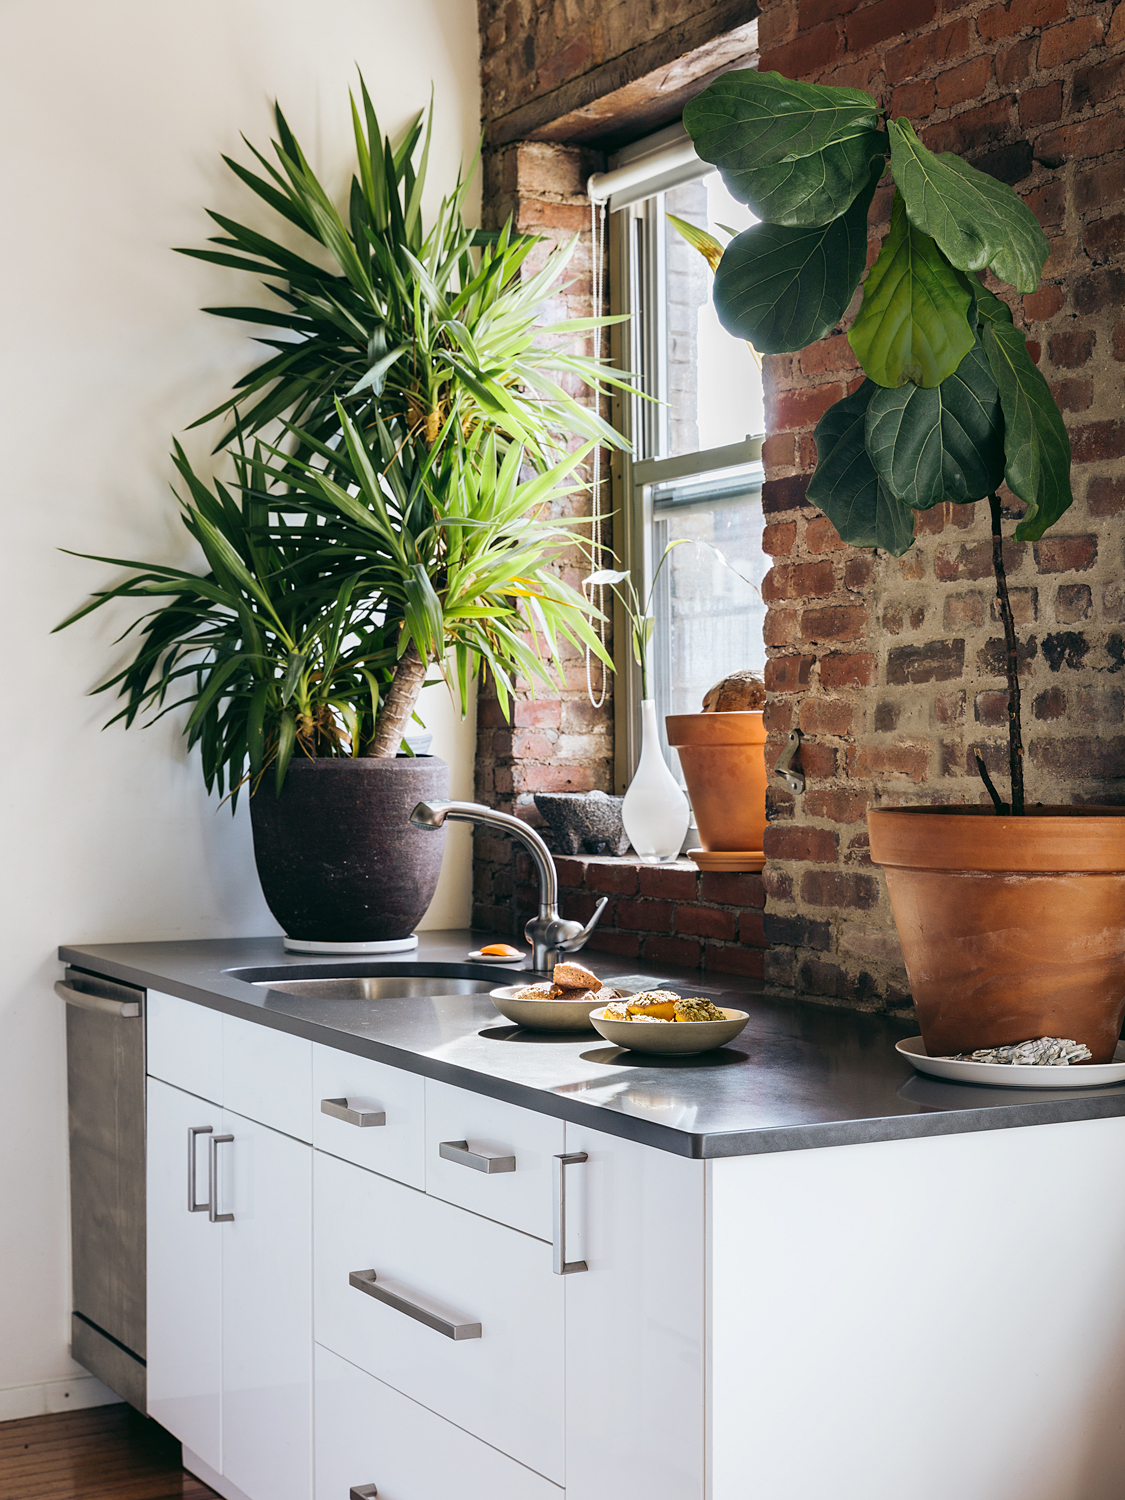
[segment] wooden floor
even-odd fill
[[[161,1427],[123,1404],[0,1423],[0,1500],[215,1500],[215,1492],[182,1470],[179,1443]]]

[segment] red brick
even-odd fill
[[[1089,618],[1092,612],[1092,592],[1089,585],[1083,584],[1062,585],[1057,592],[1055,604],[1055,617],[1057,622],[1065,624],[1077,623]]]
[[[742,873],[730,872],[702,872],[700,884],[700,895],[702,900],[712,903],[759,909],[765,905],[765,891],[761,875],[749,872]]]
[[[803,428],[815,424],[828,408],[844,397],[845,389],[841,383],[835,382],[822,385],[803,387],[781,392],[775,398],[770,430],[781,431]]]
[[[642,950],[644,960],[649,963],[687,968],[700,968],[702,960],[702,945],[697,941],[682,937],[662,936],[650,936],[643,939]]]
[[[636,958],[640,956],[640,938],[637,934],[612,931],[600,927],[595,929],[588,942],[588,948],[594,951],[606,953],[625,958]]]
[[[499,755],[510,754],[520,760],[547,760],[551,758],[555,749],[554,743],[544,735],[530,732],[521,732],[510,736],[498,735],[494,737],[495,753]]]
[[[1073,377],[1051,382],[1051,391],[1056,403],[1062,411],[1077,412],[1088,410],[1092,404],[1093,396],[1093,381],[1090,376],[1084,377]]]
[[[563,905],[563,916],[587,924],[592,918],[597,906],[597,898],[592,893],[584,891],[578,892],[565,893]],[[612,906],[603,913],[603,917],[609,926],[613,925]]]
[[[799,759],[807,780],[831,780],[839,773],[839,755],[836,749],[821,742],[807,741],[802,744]]]
[[[835,570],[830,562],[790,565],[775,565],[766,575],[762,584],[762,597],[768,603],[786,600],[803,600],[829,597],[836,589]]]
[[[1009,0],[1009,3],[996,5],[986,9],[978,16],[977,25],[982,39],[989,42],[1013,35],[1028,27],[1040,27],[1066,19],[1068,0]]]
[[[1037,720],[1046,721],[1058,719],[1065,716],[1067,703],[1066,694],[1062,689],[1056,687],[1042,691],[1036,696],[1033,706],[1034,715]]]
[[[859,749],[855,757],[853,774],[856,778],[887,776],[904,776],[916,782],[927,780],[929,764],[926,747],[916,744],[900,744],[892,747],[863,746]]]
[[[564,856],[555,856],[555,862],[560,887],[567,888],[580,888],[584,884],[586,865],[582,860]]]
[[[875,564],[875,559],[872,554],[848,557],[844,572],[845,586],[852,592],[862,592],[871,581],[874,574]]]
[[[1125,323],[1118,323],[1114,325],[1112,336],[1112,358],[1118,362],[1125,361]]]
[[[697,893],[698,874],[695,868],[675,868],[668,866],[644,864],[639,869],[639,892],[641,896],[674,900],[695,900]]]
[[[841,371],[854,371],[857,367],[857,362],[846,335],[842,334],[820,340],[800,353],[798,361],[800,372],[803,376],[812,378]]]
[[[764,979],[764,960],[765,956],[760,947],[743,948],[731,946],[719,947],[708,943],[705,948],[703,963],[705,971],[737,974],[748,978]]]
[[[1024,314],[1030,321],[1044,321],[1050,319],[1061,309],[1065,302],[1065,293],[1058,286],[1048,285],[1040,288],[1037,292],[1024,296],[1023,301]]]
[[[958,153],[971,153],[994,145],[997,137],[1009,127],[1013,100],[1010,95],[961,113],[944,122],[928,126],[924,132],[924,141],[928,148],[936,152],[951,151]]]
[[[742,911],[739,921],[739,942],[760,948],[767,947],[768,943],[764,934],[764,913],[758,910]]]
[[[768,524],[763,530],[762,539],[762,551],[771,556],[788,556],[792,551],[796,536],[796,522]]]
[[[962,19],[941,27],[890,51],[884,59],[884,70],[889,83],[896,84],[908,81],[936,66],[963,58],[969,52],[971,41],[970,23],[968,19]]]
[[[936,80],[936,100],[939,108],[949,108],[980,97],[992,79],[993,60],[990,55],[985,54],[939,74]]]
[[[844,653],[832,653],[820,659],[820,683],[822,688],[834,689],[871,686],[875,680],[875,656],[867,653],[848,654]]]
[[[865,819],[870,797],[867,791],[814,788],[807,792],[805,798],[805,810],[809,816],[823,818],[843,824],[853,824]]]
[[[799,825],[774,823],[766,826],[763,848],[768,860],[792,860],[831,863],[836,861],[838,854],[838,842],[836,834],[829,831]]]
[[[910,119],[919,119],[928,116],[934,107],[935,87],[933,80],[915,79],[902,84],[893,91],[891,102],[891,112],[894,117],[905,116]]]
[[[1073,77],[1072,94],[1072,108],[1075,114],[1087,106],[1095,106],[1120,97],[1125,76],[1125,56],[1119,55],[1076,70]],[[1119,5],[1115,11],[1115,21],[1125,16]]]
[[[1033,39],[1025,39],[996,54],[996,77],[1001,86],[1008,86],[1022,82],[1030,72],[1032,55],[1035,45]]]
[[[1081,214],[1092,209],[1100,210],[1121,200],[1125,195],[1125,161],[1119,159],[1097,165],[1076,178],[1074,188],[1075,204]]]
[[[671,902],[664,900],[620,900],[616,903],[615,922],[620,929],[653,933],[664,933],[671,931],[673,907]]]
[[[675,928],[677,935],[711,938],[729,941],[734,940],[737,930],[737,918],[734,912],[723,910],[713,907],[700,907],[682,903],[676,906],[675,919]]]
[[[1064,180],[1060,178],[1044,184],[1028,192],[1025,199],[1027,205],[1045,228],[1064,225],[1066,215],[1066,188]]]
[[[945,546],[938,549],[934,563],[935,577],[944,582],[967,580],[977,580],[992,576],[992,546],[990,540],[971,543],[963,543],[957,548]],[[1010,573],[1015,571],[1022,561],[1022,547],[1008,540],[1003,549],[1005,569]]]
[[[1116,459],[1125,455],[1125,421],[1108,420],[1092,423],[1070,430],[1073,461],[1077,463]]]
[[[768,472],[781,468],[793,467],[796,463],[797,455],[797,445],[794,433],[771,433],[763,440],[762,451],[762,460]]]
[[[847,544],[841,540],[835,527],[826,517],[818,516],[808,521],[805,530],[805,546],[810,553],[817,555],[832,553],[846,548]]]
[[[1093,16],[1082,16],[1043,31],[1038,48],[1037,62],[1040,69],[1052,68],[1074,60],[1102,41],[1104,28],[1101,21]]]
[[[1097,541],[1093,535],[1071,536],[1059,536],[1050,534],[1034,544],[1034,551],[1037,567],[1040,573],[1054,573],[1066,571],[1087,571],[1097,560]]]
[[[568,79],[577,77],[587,71],[592,61],[590,33],[583,30],[562,48],[544,61],[537,71],[537,81],[542,92],[546,94]]]
[[[1049,167],[1063,166],[1067,161],[1106,155],[1121,150],[1125,145],[1125,118],[1118,114],[1102,116],[1079,123],[1065,126],[1040,136],[1035,143],[1034,158]]]
[[[806,656],[785,656],[772,658],[766,661],[764,676],[765,685],[769,691],[780,693],[797,692],[808,686],[814,658]]]
[[[1125,479],[1105,477],[1098,477],[1091,479],[1087,489],[1087,510],[1092,517],[1114,516],[1125,513]]]
[[[876,2],[848,14],[845,24],[848,47],[853,52],[863,50],[927,25],[935,18],[936,10],[935,0],[876,0]]]
[[[765,515],[777,514],[804,507],[806,503],[806,492],[811,475],[805,474],[778,479],[767,479],[762,488],[762,508]]]
[[[532,762],[514,765],[511,770],[512,790],[532,792],[541,791],[588,791],[594,789],[594,776],[592,767],[573,765],[545,765]]]
[[[761,52],[758,66],[763,71],[777,71],[788,77],[797,78],[812,77],[830,65],[836,55],[838,44],[838,33],[835,23],[826,23],[809,31],[790,42]]]
[[[799,628],[800,614],[798,610],[790,608],[784,609],[775,604],[767,611],[763,628],[763,636],[766,646],[780,648],[800,645]]]
[[[629,861],[592,860],[587,863],[585,881],[587,888],[600,894],[613,894],[632,895],[638,890],[638,870],[636,865]]]
[[[1071,329],[1053,333],[1049,341],[1049,350],[1051,361],[1056,367],[1071,369],[1084,365],[1089,359],[1096,342],[1096,332],[1092,329]]]
[[[801,899],[814,906],[867,910],[877,904],[879,893],[878,882],[873,876],[849,874],[834,871],[821,871],[809,870],[804,873],[801,880]]]
[[[1115,214],[1106,218],[1087,224],[1084,229],[1084,242],[1087,253],[1096,264],[1119,257],[1125,249],[1125,215]]]
[[[802,732],[809,735],[824,734],[839,736],[850,735],[853,727],[855,711],[851,705],[839,699],[808,697],[801,703],[799,720]]]
[[[1006,691],[989,690],[977,693],[974,700],[974,717],[976,722],[989,726],[997,726],[1008,723],[1008,696]]]
[[[1018,112],[1021,125],[1024,129],[1057,121],[1062,115],[1062,82],[1057,80],[1042,87],[1025,91],[1019,97]]]
[[[801,631],[803,639],[811,643],[831,641],[846,641],[860,639],[866,634],[869,623],[868,610],[861,606],[831,606],[804,610],[802,614]]]
[[[947,595],[944,601],[943,616],[943,623],[946,628],[955,630],[970,626],[979,626],[984,623],[986,611],[984,596],[978,590],[962,594]]]

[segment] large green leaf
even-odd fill
[[[1005,478],[1011,491],[1026,503],[1027,510],[1015,533],[1017,541],[1037,540],[1073,502],[1070,480],[1071,448],[1063,420],[1046,381],[1027,353],[1024,335],[1001,317],[989,322],[983,332],[984,347],[998,388],[1005,421]]]
[[[761,223],[740,234],[727,246],[715,276],[713,296],[720,322],[730,333],[750,341],[760,353],[777,353],[801,349],[831,331],[845,312],[866,265],[867,215],[878,179],[877,168],[846,212],[827,225],[802,229]]]
[[[927,509],[942,501],[962,503],[980,500],[996,488],[1004,473],[1004,425],[997,386],[981,344],[977,342],[955,372],[937,387],[926,389],[911,385],[893,389],[879,387],[869,403],[866,420],[866,445],[876,472],[894,495],[913,509]]]
[[[976,341],[968,317],[972,296],[963,277],[947,261],[933,240],[910,225],[900,193],[893,199],[890,228],[864,286],[863,302],[847,337],[867,376],[880,386],[896,388],[910,382],[927,388],[937,386],[957,368]]]
[[[934,238],[952,264],[964,272],[989,269],[1021,292],[1035,291],[1050,247],[1036,217],[1011,188],[949,153],[933,154],[922,145],[907,119],[889,122],[892,175],[905,201],[911,224]]]
[[[798,227],[825,225],[845,211],[868,181],[876,164],[885,164],[887,143],[885,133],[866,129],[809,156],[786,160],[760,167],[755,162],[743,168],[724,171],[724,178],[733,195],[748,205],[762,222]]]
[[[844,541],[856,547],[879,547],[897,556],[907,551],[913,540],[913,513],[881,483],[865,448],[865,421],[869,403],[877,387],[868,380],[853,394],[837,402],[824,413],[815,430],[818,458],[817,468],[808,487],[807,498],[821,508]]]
[[[728,173],[811,155],[828,146],[877,127],[880,114],[875,99],[860,90],[815,85],[787,78],[778,73],[737,70],[723,74],[685,107],[683,121],[701,158],[718,166],[726,178]]]

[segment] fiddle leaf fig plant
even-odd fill
[[[807,492],[848,544],[902,554],[913,544],[913,514],[943,502],[989,501],[997,588],[1006,644],[1012,813],[1025,810],[1016,639],[1003,568],[999,487],[1003,482],[1026,507],[1014,533],[1017,541],[1037,541],[1072,503],[1069,442],[1061,414],[1008,306],[979,279],[987,272],[1019,293],[1035,291],[1050,248],[1036,217],[1009,187],[950,153],[934,154],[922,144],[908,119],[893,119],[863,90],[813,85],[770,73],[733,70],[712,83],[685,109],[684,122],[700,156],[718,167],[730,192],[760,220],[730,240],[716,263],[714,247],[693,239],[715,269],[714,302],[723,327],[768,355],[796,351],[837,330],[867,267],[870,204],[889,167],[894,189],[888,228],[847,336],[866,379],[825,413],[816,427],[818,462]],[[981,763],[981,774],[997,809],[1006,810]]]

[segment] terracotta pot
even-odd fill
[[[256,863],[266,903],[288,937],[304,941],[341,943],[393,941],[408,938],[432,901],[440,874],[445,833],[414,829],[408,815],[419,801],[448,798],[449,768],[440,758],[422,756],[386,759],[354,758],[293,759],[279,798],[267,775],[250,801]]]
[[[762,711],[667,715],[666,724],[668,743],[678,751],[704,851],[760,851],[766,822],[765,798],[766,778],[764,754],[766,738]]]
[[[1125,808],[1041,807],[1023,817],[997,816],[990,808],[918,808],[869,810],[871,860],[883,867],[923,1038],[930,1055],[946,1055],[1046,1036],[1073,1038],[1090,1048],[1094,1064],[1112,1059],[1125,1015]]]

